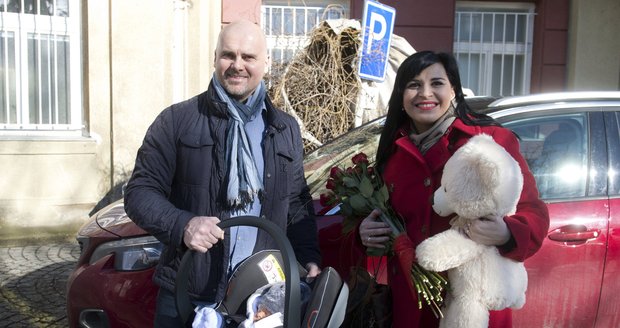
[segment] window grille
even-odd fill
[[[297,51],[304,48],[309,40],[308,33],[322,21],[328,19],[336,19],[347,18],[348,14],[347,9],[339,5],[317,6],[290,6],[264,5],[261,7],[262,15],[262,24],[266,37],[268,50],[270,54],[272,63],[270,69],[269,75],[275,77],[280,76],[288,63],[293,57]]]
[[[463,87],[471,89],[477,95],[505,96],[529,94],[530,84],[534,13],[534,5],[517,3],[499,3],[457,2],[455,20],[454,53],[459,65]]]
[[[80,33],[79,0],[0,0],[0,135],[55,135],[81,135],[82,131]]]

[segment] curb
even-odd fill
[[[0,247],[27,246],[63,243],[76,243],[76,237],[79,227],[73,226],[55,227],[17,228],[9,228],[7,227],[0,229]]]

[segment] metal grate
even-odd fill
[[[455,19],[454,53],[459,65],[463,86],[470,89],[477,95],[503,96],[528,94],[530,86],[533,27],[534,18],[533,7],[517,8],[482,8],[458,6]]]
[[[75,0],[38,1],[32,0],[5,0],[0,8],[0,134],[37,135],[51,131],[61,131],[80,136],[82,125],[81,103],[80,58],[79,18],[69,14],[79,13],[79,1]]]
[[[286,6],[264,5],[261,7],[262,17],[262,26],[267,39],[267,45],[271,58],[272,63],[269,73],[270,76],[280,76],[286,65],[293,57],[297,51],[304,48],[307,44],[309,40],[308,35],[312,30],[316,26],[322,21],[328,19],[336,19],[347,18],[348,12],[343,6],[337,5],[329,5],[324,7],[318,6]]]

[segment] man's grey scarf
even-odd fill
[[[263,184],[257,171],[256,165],[244,126],[253,115],[260,112],[264,107],[264,102],[266,94],[264,82],[262,82],[244,104],[230,97],[214,75],[212,80],[219,98],[227,104],[231,119],[227,128],[226,145],[226,159],[228,166],[228,176],[227,199],[229,205],[236,209],[245,208],[254,201],[254,197],[262,192]]]
[[[448,128],[453,122],[456,118],[454,112],[454,107],[451,106],[434,124],[431,128],[424,132],[417,134],[417,132],[414,125],[412,123],[412,131],[409,136],[410,138],[418,148],[422,154],[425,154],[428,149],[429,149],[444,135]]]

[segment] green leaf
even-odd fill
[[[367,248],[366,250],[366,254],[370,256],[380,256],[387,255],[388,251],[387,249],[383,248]]]
[[[378,190],[374,191],[372,198],[375,202],[376,203],[381,205],[385,204],[386,200],[385,201],[383,194],[379,191],[381,190]]]
[[[382,185],[382,186],[379,190],[379,191],[381,195],[381,199],[382,203],[387,203],[387,202],[389,198],[389,193],[388,189],[386,185]]]
[[[358,180],[351,177],[343,177],[343,181],[344,185],[350,188],[357,188],[359,184]]]
[[[368,199],[372,196],[374,189],[372,183],[368,177],[364,176],[363,176],[360,183],[359,188],[360,191],[363,196]]]
[[[368,203],[366,198],[360,194],[355,194],[350,197],[350,206],[352,207],[353,211],[359,213],[363,213],[368,210]]]
[[[340,211],[344,218],[351,217],[353,214],[353,209],[349,203],[350,202],[343,202],[340,206]]]

